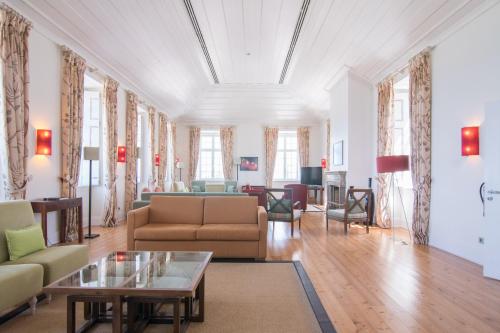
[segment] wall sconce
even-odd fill
[[[51,146],[52,148],[52,132],[51,130],[41,129],[37,129],[36,132],[36,154],[39,155],[51,155],[52,151]]]
[[[327,162],[325,158],[324,158],[322,159],[321,160],[321,168],[326,169],[327,165]]]
[[[118,162],[122,163],[126,162],[126,147],[124,146],[118,146]]]
[[[470,156],[479,155],[479,127],[465,127],[461,129],[462,145],[461,144],[462,150],[462,156]]]
[[[155,166],[159,166],[160,164],[160,156],[159,154],[155,154],[154,156]]]

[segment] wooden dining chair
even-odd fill
[[[273,221],[273,229],[275,221],[288,222],[291,224],[291,235],[293,238],[294,230],[294,222],[299,221],[299,230],[301,227],[301,218],[300,201],[293,202],[290,198],[292,198],[292,189],[276,188],[267,188],[265,189],[267,200],[266,209],[268,216],[268,221]]]
[[[347,234],[348,227],[352,223],[364,223],[366,227],[366,233],[369,233],[369,225],[372,212],[371,211],[372,189],[360,189],[350,188],[347,192],[345,200],[343,204],[339,204],[335,202],[327,202],[327,209],[325,210],[326,226],[328,231],[329,219],[339,221],[344,223],[344,233]]]

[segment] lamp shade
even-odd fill
[[[395,155],[393,156],[381,156],[377,157],[377,173],[392,173],[400,171],[409,171],[409,155]]]
[[[124,146],[118,146],[117,149],[118,156],[117,157],[117,162],[122,163],[126,162],[126,147]]]
[[[184,167],[184,163],[180,161],[179,160],[176,164],[176,168],[181,169],[185,168]]]
[[[461,129],[462,144],[461,147],[462,152],[462,156],[470,156],[479,155],[479,127],[465,127]]]
[[[36,154],[39,155],[51,155],[52,151],[52,132],[51,130],[41,129],[37,129],[36,132]]]
[[[83,150],[84,160],[99,160],[99,147],[84,147]]]

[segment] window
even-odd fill
[[[137,142],[136,142],[138,149],[138,153],[136,165],[136,171],[137,173],[136,178],[137,184],[141,183],[143,169],[144,171],[143,164],[144,158],[141,156],[144,156],[143,146],[143,121],[144,113],[138,113],[137,120]]]
[[[79,186],[89,186],[89,180],[90,162],[85,160],[83,154],[83,147],[102,147],[103,138],[102,121],[102,85],[101,83],[86,75],[84,78],[84,99],[82,139],[82,148],[80,168]],[[102,158],[98,161],[92,161],[92,185],[100,185],[102,182]],[[103,156],[103,152],[100,150],[100,156]]]
[[[172,123],[168,121],[167,126],[167,181],[169,182],[173,182],[175,177],[174,174],[174,167],[175,162],[174,159],[175,159],[174,155],[173,144]]]
[[[410,132],[409,109],[409,76],[407,75],[394,83],[394,98],[393,121],[393,140],[392,155],[410,155]],[[411,172],[400,172],[395,175],[399,187],[412,188]]]
[[[220,140],[220,135],[218,130],[202,130],[200,134],[200,152],[197,170],[197,179],[224,179],[222,165],[221,145]]]
[[[279,131],[277,150],[274,173],[274,180],[285,181],[294,181],[299,179],[299,172],[297,135],[296,131]]]

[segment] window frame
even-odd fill
[[[280,149],[279,144],[278,145],[276,152],[275,169],[274,167],[273,181],[282,182],[290,181],[295,182],[300,180],[300,169],[299,156],[297,134],[297,130],[279,130],[278,137],[278,143],[281,136],[284,140],[283,149]],[[295,152],[296,156],[296,170],[297,178],[287,178],[287,152]],[[283,167],[283,178],[279,178],[275,177],[276,168],[276,164],[280,162],[278,160],[279,152],[283,152],[283,161],[282,159]],[[287,138],[293,138],[296,142],[296,149],[291,149],[287,148]]]
[[[215,146],[215,137],[220,137],[220,130],[213,130],[207,129],[200,131],[200,144],[196,177],[197,180],[214,181],[225,181],[222,171],[222,178],[218,177],[215,177],[215,162],[216,164],[215,153],[219,151],[222,157],[222,148],[220,145],[218,149]],[[208,177],[202,178],[201,175],[202,153],[204,152],[211,152],[211,177],[206,178]],[[212,138],[212,148],[202,148],[202,138],[208,136]],[[221,160],[221,172],[223,166]],[[219,141],[220,144],[220,138]]]
[[[97,184],[92,184],[93,187],[97,186],[98,187],[103,186],[104,182],[104,158],[103,160],[104,153],[102,148],[104,141],[104,121],[103,123],[104,109],[105,107],[103,97],[103,86],[100,81],[101,87],[85,87],[84,83],[84,95],[83,102],[85,103],[85,97],[85,92],[97,92],[99,96],[99,143],[97,147],[100,147],[99,152],[98,179]],[[85,177],[85,179],[81,177],[82,173],[82,168],[84,164],[90,165],[88,161],[84,160],[83,151],[85,146],[83,143],[83,137],[84,133],[82,133],[82,141],[80,165],[80,173],[78,183],[78,188],[87,188],[91,185]],[[82,127],[83,132],[85,128],[85,104],[83,108]],[[85,73],[84,81],[87,77],[92,80],[98,81]]]

